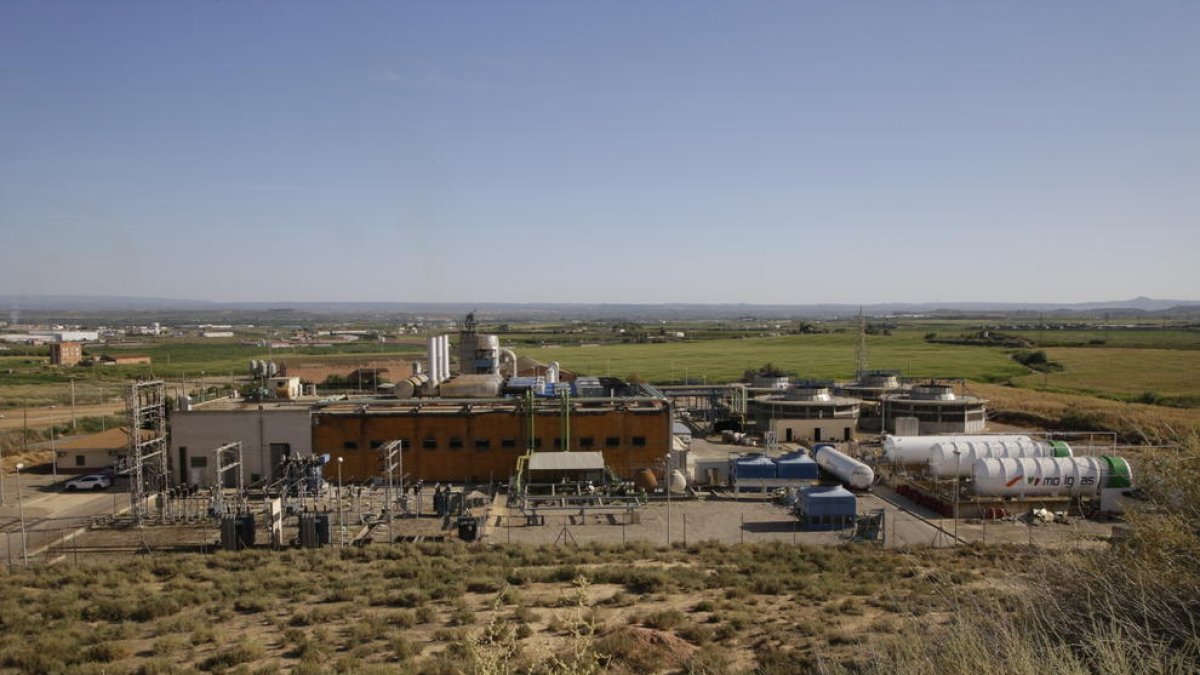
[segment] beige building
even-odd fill
[[[247,485],[263,480],[269,481],[278,478],[278,468],[284,456],[309,456],[312,452],[311,410],[316,401],[308,400],[249,402],[239,399],[222,399],[194,406],[189,410],[174,411],[171,418],[170,455],[172,471],[177,480],[187,484],[210,485],[216,481],[214,449],[227,443],[241,441],[243,451],[243,478]]]
[[[56,459],[58,471],[66,473],[94,473],[115,464],[128,453],[129,437],[127,428],[121,427],[56,443]],[[154,435],[149,431],[143,431],[143,438],[150,438]]]

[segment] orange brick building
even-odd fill
[[[637,469],[660,467],[671,446],[671,415],[669,403],[658,396],[603,399],[573,399],[570,403],[568,443],[563,448],[562,402],[553,399],[536,401],[531,409],[521,399],[469,400],[439,399],[371,402],[370,406],[350,403],[325,406],[313,412],[313,453],[329,453],[335,459],[326,469],[327,478],[335,477],[337,457],[343,457],[342,477],[345,482],[366,480],[381,474],[380,446],[391,440],[403,440],[403,473],[411,480],[421,479],[427,482],[508,480],[532,437],[534,447],[544,450],[572,449],[603,452],[606,464],[623,478],[632,479]]]
[[[82,344],[78,342],[59,342],[50,344],[50,362],[53,365],[72,366],[79,364],[82,360],[83,356]]]

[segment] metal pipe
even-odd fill
[[[513,350],[506,348],[500,348],[500,355],[502,364],[506,356],[508,357],[512,365],[512,369],[509,377],[518,377],[518,363],[516,355]]]

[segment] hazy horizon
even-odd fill
[[[1200,287],[1200,117],[1199,5],[1078,1],[1018,6],[989,3],[740,4],[408,3],[100,3],[11,1],[0,5],[0,98],[6,117],[0,137],[0,295],[80,293],[238,302],[339,302],[691,304],[1086,303],[1139,297],[1188,298]]]

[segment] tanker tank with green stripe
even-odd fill
[[[1063,441],[1049,441],[1053,451],[1052,457],[1070,457],[1074,455],[1069,445]]]
[[[1108,456],[1101,456],[1108,468],[1107,477],[1104,487],[1111,489],[1129,488],[1132,487],[1132,472],[1126,460],[1120,457]]]

